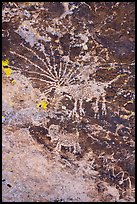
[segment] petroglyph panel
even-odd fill
[[[131,195],[134,187],[134,178],[135,174],[134,169],[134,117],[135,119],[134,108],[135,93],[134,86],[135,81],[134,44],[134,2],[128,2],[59,2],[5,2],[3,5],[3,17],[2,30],[3,44],[2,48],[3,60],[8,58],[10,68],[19,74],[25,77],[34,89],[39,91],[39,95],[47,101],[47,109],[39,111],[35,108],[21,106],[15,114],[10,118],[9,125],[17,123],[20,128],[25,126],[27,120],[27,127],[32,137],[36,143],[43,144],[42,148],[47,149],[58,154],[61,161],[64,157],[70,160],[78,161],[84,159],[91,152],[94,154],[86,160],[92,160],[92,170],[97,170],[103,180],[117,187],[121,197],[123,197],[130,192]]]

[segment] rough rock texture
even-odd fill
[[[3,47],[2,45],[3,60],[9,59],[9,66],[14,71],[9,78],[3,73],[3,118],[3,201],[14,202],[34,201],[51,202],[75,202],[80,201],[97,202],[134,201],[134,179],[135,175],[134,154],[134,104],[135,96],[134,85],[135,81],[134,76],[135,63],[134,48],[134,21],[135,15],[134,2],[89,2],[85,3],[79,2],[62,3],[58,2],[4,2],[2,10],[3,23],[2,27]],[[45,99],[48,104],[46,110],[36,104]]]

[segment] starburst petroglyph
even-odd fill
[[[62,45],[62,39],[63,33],[58,34],[60,23],[59,21],[55,21],[53,27],[50,26],[46,28],[44,35],[40,35],[40,31],[42,28],[36,30],[33,26],[32,22],[28,20],[21,22],[18,28],[15,32],[23,38],[27,42],[19,44],[21,45],[23,51],[19,50],[15,51],[12,50],[9,52],[19,59],[24,63],[22,68],[22,64],[18,61],[17,67],[14,64],[10,66],[26,74],[34,83],[38,84],[42,84],[43,90],[46,95],[50,93],[54,90],[54,96],[59,95],[60,100],[63,95],[60,95],[64,92],[71,97],[74,101],[74,108],[69,115],[79,117],[79,115],[84,115],[84,110],[82,106],[83,100],[91,100],[96,97],[96,101],[94,105],[95,117],[97,117],[98,113],[98,104],[100,99],[102,99],[102,112],[106,114],[105,88],[107,88],[108,84],[100,84],[94,80],[90,81],[91,82],[87,81],[89,75],[94,73],[99,65],[100,59],[103,60],[102,57],[95,55],[95,51],[93,48],[93,57],[91,52],[87,53],[88,49],[87,43],[90,42],[93,47],[96,46],[101,48],[101,45],[94,40],[93,35],[91,40],[89,42],[89,37],[91,36],[90,32],[75,34],[72,30],[69,35],[65,30],[65,35],[69,38],[69,42],[64,46],[68,46],[66,47],[67,53],[62,46],[65,42],[64,41]],[[71,58],[72,57],[73,49],[77,50],[81,49],[78,56],[76,54],[76,61]],[[108,58],[108,54],[106,48],[102,48],[100,53],[104,52],[107,60]],[[53,41],[52,37],[50,37],[50,33],[51,34],[59,39]],[[79,100],[79,114],[77,104]],[[85,72],[87,72],[87,78],[85,78]],[[88,66],[86,64],[88,59]],[[62,21],[65,19],[63,17]]]
[[[51,64],[47,54],[43,50],[44,58],[41,58],[35,51],[22,44],[20,45],[27,50],[29,54],[37,58],[38,61],[43,63],[42,67],[38,64],[34,63],[30,58],[20,54],[14,51],[9,52],[18,57],[28,64],[26,68],[22,69],[11,65],[11,67],[28,74],[27,75],[32,81],[36,80],[38,84],[38,82],[42,82],[42,84],[45,84],[44,92],[46,96],[47,95],[54,90],[54,97],[59,97],[60,101],[64,97],[63,92],[70,98],[74,100],[74,107],[69,116],[74,116],[79,117],[77,104],[79,100],[79,111],[80,115],[85,115],[84,110],[82,106],[84,100],[91,101],[94,97],[96,100],[95,104],[93,104],[93,108],[95,113],[95,117],[98,117],[98,109],[99,111],[98,104],[101,99],[102,101],[102,113],[105,114],[107,113],[105,96],[106,92],[105,89],[110,85],[118,79],[116,78],[108,82],[103,83],[92,80],[88,81],[87,79],[83,80],[86,71],[88,75],[94,73],[96,66],[93,64],[86,66],[82,66],[76,62],[72,62],[68,56],[59,56],[59,67],[54,61],[54,65]],[[50,45],[50,49],[53,55],[54,53],[52,47]],[[28,67],[33,65],[33,70]],[[55,58],[57,56],[52,56]]]
[[[89,81],[85,80],[83,84],[82,80],[86,71],[90,73],[87,74],[94,73],[95,67],[95,65],[91,64],[92,65],[83,67],[78,64],[79,63],[73,63],[69,60],[69,56],[62,56],[61,61],[60,59],[59,65],[60,65],[58,69],[55,67],[58,65],[54,64],[53,67],[50,63],[50,60],[47,60],[47,56],[44,52],[45,59],[42,58],[36,54],[36,52],[26,46],[22,44],[20,44],[24,47],[32,54],[37,57],[38,60],[42,62],[45,67],[45,68],[41,67],[37,64],[36,64],[28,58],[13,51],[10,51],[12,54],[20,58],[28,63],[34,67],[37,71],[23,70],[23,72],[27,72],[28,76],[29,74],[31,80],[36,80],[41,82],[44,84],[45,82],[45,88],[44,92],[46,95],[54,90],[54,97],[58,97],[60,101],[66,94],[69,98],[74,100],[74,107],[72,111],[70,112],[69,117],[74,116],[79,117],[78,110],[78,100],[79,102],[79,111],[80,115],[85,115],[84,109],[82,108],[83,100],[92,101],[93,98],[97,99],[93,105],[93,108],[95,113],[95,117],[98,117],[98,104],[101,99],[102,103],[102,113],[105,114],[107,113],[105,96],[106,92],[105,89],[119,78],[114,78],[114,79],[108,82],[103,83],[92,80]],[[10,66],[12,67],[20,70],[22,69],[16,68],[18,67]],[[77,79],[78,83],[76,85],[76,81]],[[53,52],[52,48],[51,46],[52,54]]]
[[[95,157],[93,166],[103,175],[107,176],[111,179],[109,172],[112,166],[122,166],[120,172],[124,171],[128,171],[129,175],[121,179],[119,185],[125,185],[129,176],[134,176],[134,132],[133,128],[134,114],[134,59],[131,57],[134,52],[133,48],[134,40],[132,33],[133,23],[129,23],[129,27],[127,30],[125,24],[130,18],[118,23],[119,20],[127,18],[123,11],[124,7],[119,4],[112,3],[113,5],[105,3],[93,4],[90,7],[86,2],[75,3],[77,2],[66,3],[60,2],[59,4],[48,2],[35,3],[30,7],[19,3],[15,4],[11,3],[5,5],[3,16],[3,35],[5,48],[3,58],[9,58],[9,63],[12,70],[16,70],[27,77],[32,84],[33,88],[38,88],[42,98],[46,98],[48,103],[47,109],[42,112],[42,116],[38,123],[36,117],[39,113],[36,112],[32,126],[40,126],[49,130],[48,135],[51,139],[51,143],[45,144],[46,131],[37,135],[38,131],[34,130],[33,136],[43,138],[43,142],[46,147],[50,146],[58,152],[62,153],[62,145],[72,153],[67,155],[77,157],[77,153],[82,156],[89,151],[93,151]],[[119,168],[112,176],[112,182],[119,173]],[[25,119],[30,117],[28,111],[26,111]],[[48,122],[41,122],[44,116]],[[127,188],[131,188],[130,180]],[[56,5],[60,8],[56,10]],[[114,159],[110,156],[110,155],[114,155]],[[120,13],[123,17],[119,18]],[[9,42],[9,46],[5,43]],[[109,7],[113,10],[110,11]]]

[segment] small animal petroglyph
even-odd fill
[[[59,153],[61,150],[62,145],[63,147],[67,147],[69,148],[69,152],[71,152],[71,148],[73,147],[74,148],[73,152],[74,154],[79,153],[81,152],[81,148],[78,141],[79,137],[79,132],[77,131],[74,133],[61,132],[60,129],[59,125],[57,125],[52,124],[49,128],[49,132],[48,136],[51,138],[51,142],[56,141],[57,141],[57,145],[55,149],[55,151],[56,149]]]

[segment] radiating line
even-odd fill
[[[47,81],[47,80],[35,77],[33,77],[31,76],[27,78],[31,79],[35,79],[49,84],[56,84],[56,82]]]
[[[29,70],[25,70],[25,69],[24,70],[20,68],[10,65],[11,68],[14,68],[16,70],[22,71],[23,70],[23,72],[25,72],[30,74],[35,74],[36,75],[44,76],[45,78],[49,78],[50,80],[53,80],[51,81],[52,83],[55,82],[59,81],[57,79],[56,80],[54,79],[53,78],[45,74],[42,74],[43,73],[35,72],[35,71],[29,71]],[[52,82],[52,81],[54,81]]]
[[[39,60],[43,62],[43,63],[46,67],[47,68],[48,66],[48,64],[43,60],[45,59],[43,59],[37,55],[37,53],[31,49],[27,47],[25,47],[22,43],[21,45],[27,49],[29,51],[33,53],[33,55],[35,55]],[[50,75],[52,75],[53,78],[55,78],[55,75],[52,74],[52,69],[50,70],[51,69],[47,69],[48,71]],[[44,68],[43,71],[45,71]]]
[[[48,75],[49,73],[37,65],[35,64],[31,61],[25,57],[13,51],[10,51],[10,53],[11,53],[18,56],[19,57],[25,60],[31,64],[36,67],[40,70]]]

